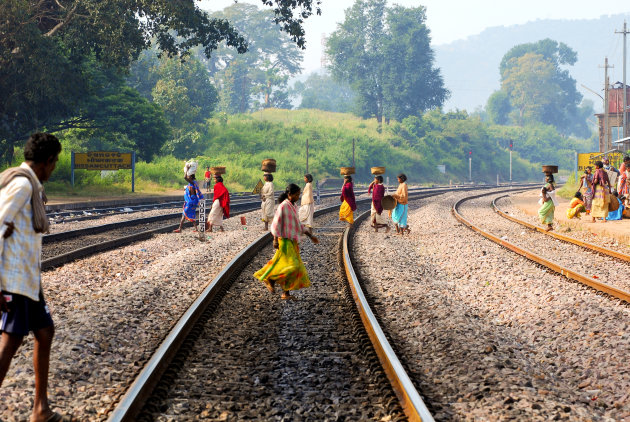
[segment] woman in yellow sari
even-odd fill
[[[304,233],[315,244],[319,243],[318,238],[312,234],[300,221],[297,208],[294,203],[300,198],[300,188],[294,184],[290,184],[278,199],[279,205],[275,213],[274,219],[269,230],[274,237],[273,245],[276,251],[272,259],[262,268],[253,275],[263,282],[269,291],[274,293],[276,282],[283,290],[282,299],[296,299],[288,292],[295,290],[310,287],[310,280],[300,255],[299,248],[299,236]]]
[[[346,221],[350,224],[354,223],[353,213],[356,209],[355,194],[354,196],[353,188],[352,177],[347,174],[344,178],[344,185],[341,194],[340,199],[342,203],[339,213],[339,221]]]
[[[610,194],[611,192],[609,179],[607,174],[603,167],[602,161],[598,161],[594,163],[596,168],[593,179],[593,186],[594,192],[591,212],[592,222],[594,223],[597,218],[602,218],[605,223],[608,216],[608,208],[610,200]]]

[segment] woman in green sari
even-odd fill
[[[554,178],[552,174],[548,174],[546,178],[546,183],[541,190],[541,198],[539,202],[542,205],[538,212],[541,223],[547,225],[546,231],[553,230],[553,224],[555,208],[556,204]]]

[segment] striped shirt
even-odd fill
[[[297,208],[290,200],[286,199],[279,206],[276,210],[273,221],[270,228],[270,232],[276,237],[279,237],[287,239],[291,239],[298,242],[301,234],[305,231],[304,227],[300,221]]]
[[[0,289],[4,292],[8,292],[22,295],[39,302],[39,292],[41,287],[40,270],[40,264],[42,244],[42,234],[35,232],[32,223],[33,215],[31,201],[33,188],[28,178],[17,175],[0,192]],[[6,239],[2,237],[7,229],[5,222],[12,222],[15,226],[12,235]],[[31,172],[37,180],[37,176],[25,162],[20,166]],[[39,182],[37,188],[40,195],[43,189]]]

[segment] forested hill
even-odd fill
[[[521,25],[488,28],[481,33],[449,44],[434,46],[436,57],[436,65],[441,68],[446,87],[451,91],[451,98],[445,105],[445,110],[458,108],[472,111],[479,106],[484,106],[491,93],[499,88],[499,63],[508,50],[518,44],[535,42],[546,38],[565,43],[579,54],[577,64],[568,68],[584,97],[594,101],[596,110],[601,110],[601,100],[579,86],[583,84],[596,91],[603,89],[603,70],[604,58],[608,56],[609,64],[616,66],[609,73],[611,83],[622,80],[623,35],[615,34],[615,30],[622,30],[624,19],[630,22],[630,12],[587,20],[540,20]]]

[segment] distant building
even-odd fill
[[[612,85],[608,91],[608,122],[606,123],[606,113],[594,114],[598,118],[599,136],[599,152],[606,152],[616,147],[625,151],[630,149],[630,142],[626,141],[620,144],[615,142],[625,137],[623,131],[623,96],[624,94],[623,83],[617,82]],[[626,85],[625,93],[626,95],[626,106],[630,106],[630,86]],[[626,122],[630,124],[630,114],[626,109]],[[606,127],[607,127],[608,136],[606,136]]]

